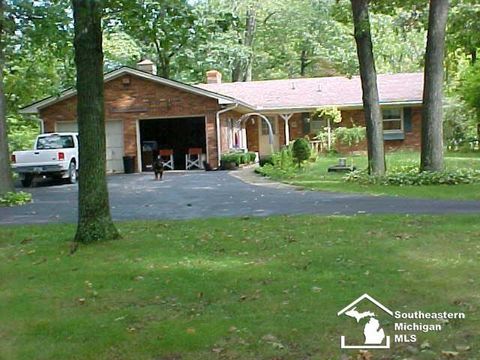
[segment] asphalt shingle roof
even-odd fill
[[[259,81],[213,84],[199,84],[195,86],[214,92],[231,97],[260,109],[301,108],[310,108],[324,106],[362,106],[362,93],[360,77],[355,76],[351,78],[341,77],[305,78],[296,79]],[[378,75],[378,84],[381,103],[418,103],[422,102],[423,82],[423,73],[401,73],[399,74],[386,74]]]

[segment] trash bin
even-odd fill
[[[124,172],[127,174],[130,174],[135,172],[134,170],[135,156],[124,156],[123,159],[124,168]]]

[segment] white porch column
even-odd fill
[[[280,114],[285,123],[285,145],[289,146],[290,138],[289,125],[289,121],[293,114],[291,113],[287,114]]]
[[[240,131],[241,137],[240,136],[241,140],[240,142],[242,150],[243,149],[247,149],[247,138],[246,129],[244,125],[242,128],[241,126],[241,133]]]
[[[327,135],[328,147],[328,151],[332,150],[331,149],[332,142],[332,138],[331,123],[329,118],[327,121]]]

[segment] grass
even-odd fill
[[[480,200],[480,184],[462,184],[453,186],[445,185],[410,186],[365,185],[354,183],[348,183],[342,180],[344,174],[338,173],[328,173],[328,167],[337,163],[340,156],[331,155],[327,156],[320,156],[316,162],[309,164],[303,169],[294,173],[285,174],[278,171],[269,172],[268,176],[276,180],[314,190],[357,193],[365,193],[375,195],[385,195],[418,198],[468,200]],[[480,170],[480,153],[447,153],[445,157],[446,169],[468,168]],[[386,155],[387,168],[397,166],[412,164],[419,164],[419,152],[393,152]],[[346,157],[348,165],[352,163],[359,169],[367,168],[367,161],[366,156],[355,155]]]
[[[374,350],[372,359],[443,359],[442,351],[458,351],[457,359],[480,359],[479,275],[480,271],[480,223],[477,215],[421,216],[284,216],[265,218],[220,219],[174,222],[134,222],[118,224],[123,240],[81,247],[73,256],[69,256],[69,241],[73,238],[74,227],[70,225],[0,227],[0,359],[227,359],[340,359],[339,336],[361,340],[361,333],[353,319],[336,317],[336,313],[366,291],[393,310],[414,311],[453,311],[466,313],[466,320],[449,322],[441,333],[418,334],[418,342],[410,346],[395,344],[392,350]],[[356,358],[356,351],[344,351],[345,359]],[[427,342],[431,348],[421,351],[420,344]],[[394,325],[384,322],[386,332]]]

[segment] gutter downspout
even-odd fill
[[[44,127],[44,120],[40,118],[39,117],[38,121],[40,124],[40,134],[43,134],[45,130]]]
[[[220,166],[221,150],[221,142],[220,135],[221,137],[220,124],[220,115],[224,113],[234,109],[238,107],[238,103],[236,103],[236,104],[230,107],[220,110],[216,113],[216,125],[217,145],[217,166]]]

